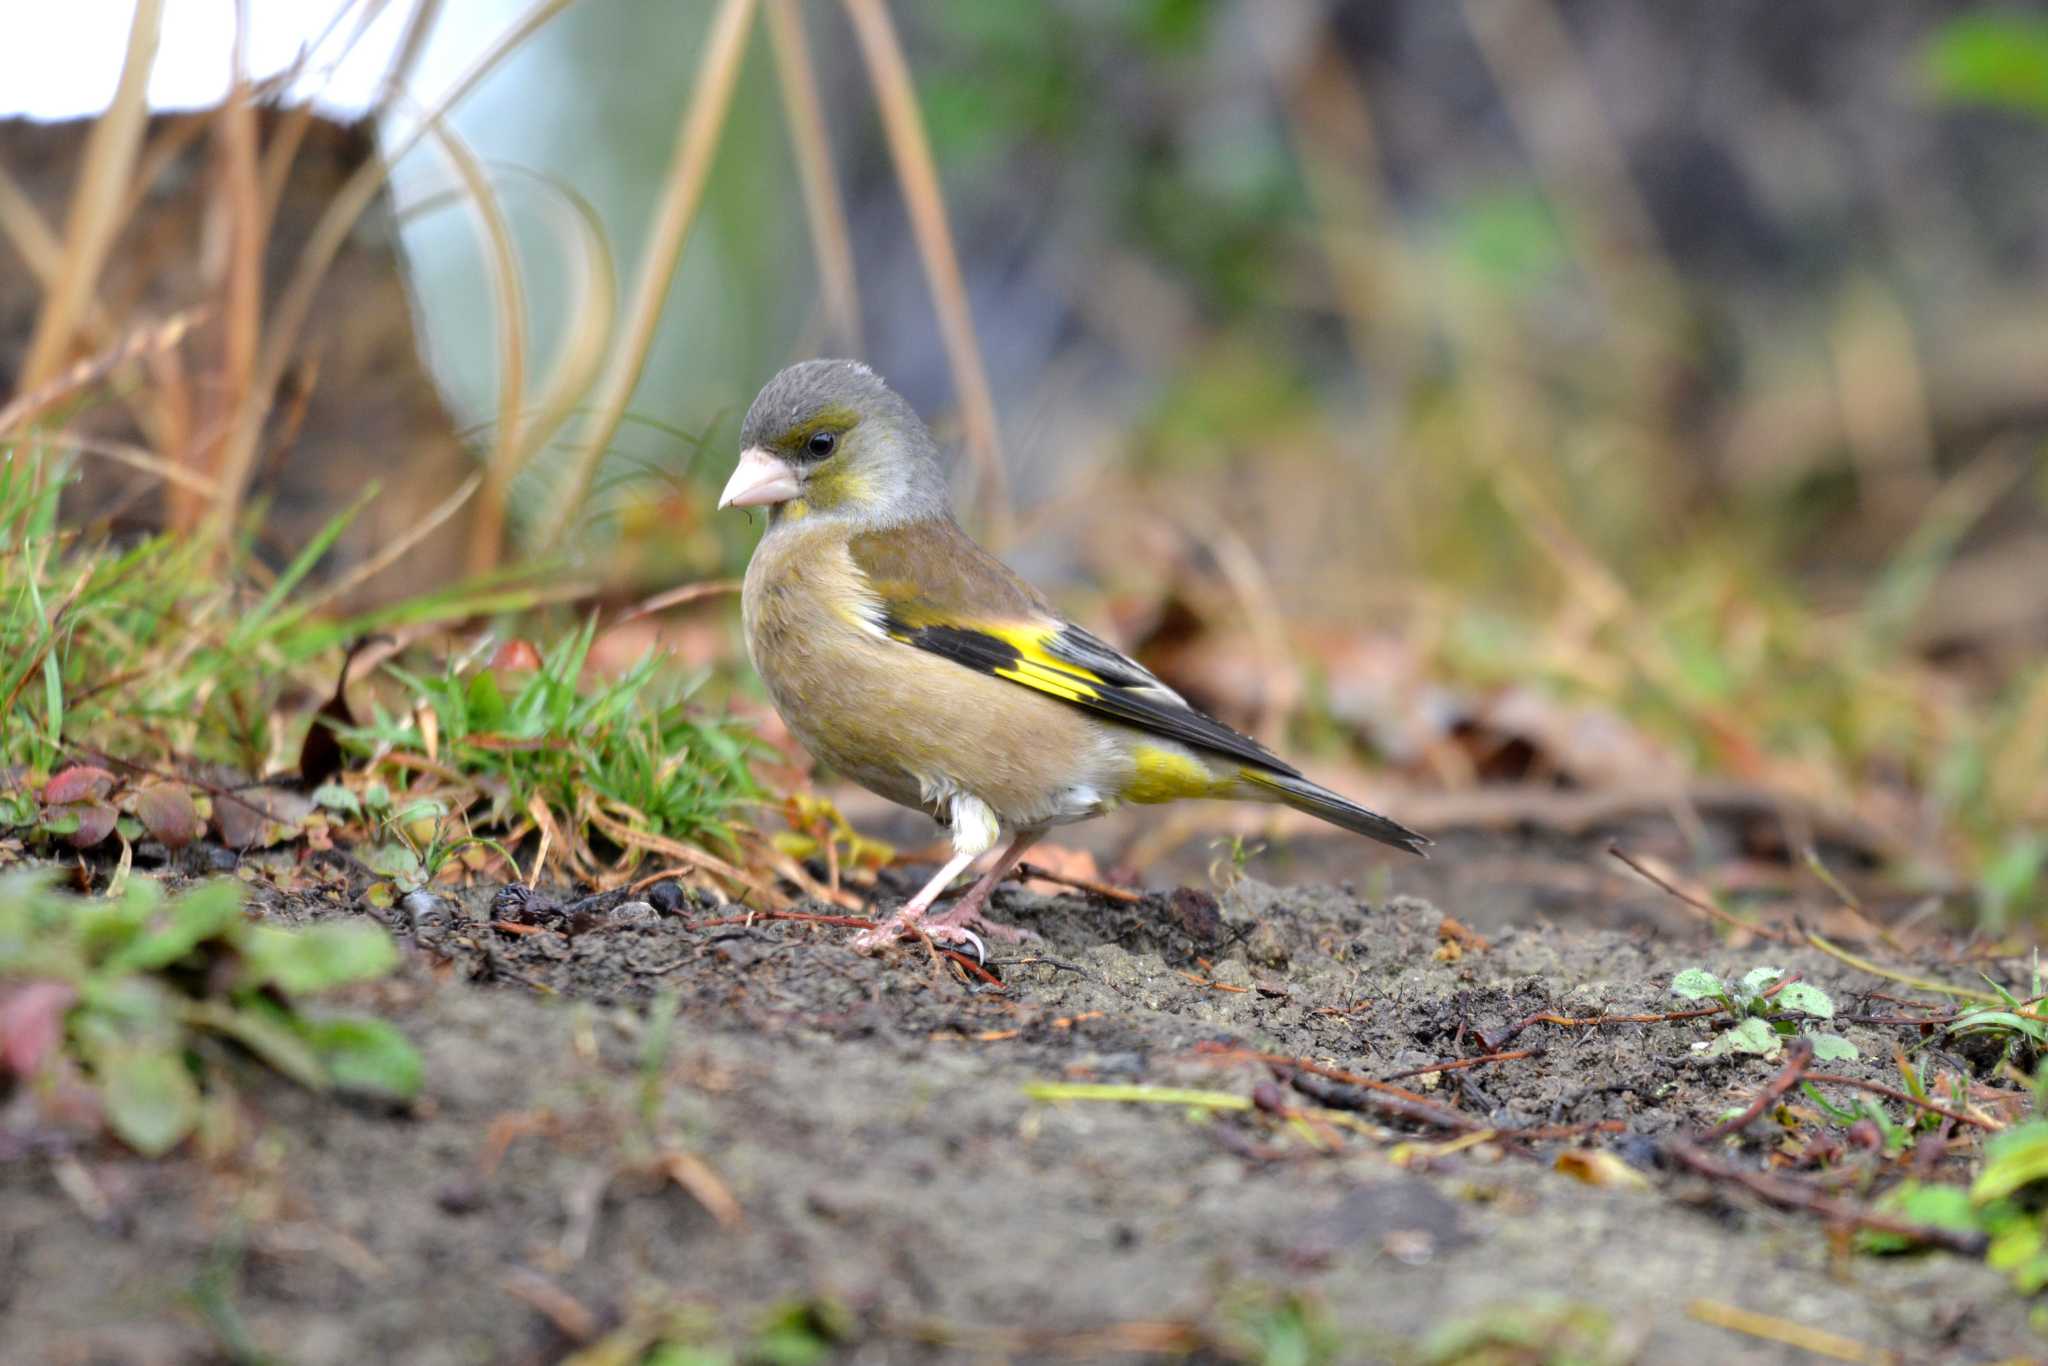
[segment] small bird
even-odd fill
[[[991,892],[1046,830],[1132,804],[1207,797],[1277,802],[1419,856],[1428,839],[1319,785],[1256,742],[1199,711],[1143,667],[1058,613],[1041,594],[966,535],[953,518],[937,446],[914,410],[867,366],[848,360],[812,360],[784,369],[759,392],[743,423],[739,458],[718,507],[768,507],[767,527],[750,560],[742,595],[745,636],[752,661],[787,727],[819,761],[893,802],[926,812],[951,830],[952,856],[896,916],[855,939],[866,950],[921,931],[936,941],[981,945],[974,931],[1014,938],[1019,932],[985,917]],[[928,914],[961,872],[1002,845],[968,892],[942,915]]]

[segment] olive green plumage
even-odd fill
[[[1310,781],[1265,748],[1193,708],[1148,671],[1056,613],[1044,597],[965,535],[952,518],[938,452],[921,420],[870,369],[851,361],[811,361],[784,370],[765,387],[742,424],[742,456],[720,505],[768,506],[768,526],[750,562],[742,597],[748,650],[780,714],[816,758],[889,799],[927,811],[953,827],[956,858],[908,908],[902,923],[914,922],[962,868],[1007,834],[1012,843],[958,908],[921,926],[978,922],[990,888],[1033,838],[1052,826],[1096,815],[1120,805],[1200,797],[1277,801],[1415,854],[1427,839]]]

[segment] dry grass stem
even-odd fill
[[[72,341],[89,308],[102,265],[123,223],[118,210],[125,199],[149,116],[146,91],[160,36],[162,0],[137,0],[118,86],[109,109],[95,122],[87,141],[66,224],[65,240],[56,279],[45,295],[22,369],[21,388],[34,389],[52,379],[65,364]]]
[[[425,138],[432,122],[466,98],[484,78],[534,33],[567,7],[571,0],[538,0],[505,35],[487,49],[453,85],[429,117],[381,157],[362,165],[334,195],[309,238],[292,277],[273,310],[255,380],[237,408],[220,472],[220,486],[211,523],[214,536],[224,538],[233,527],[253,469],[264,422],[327,270],[359,218],[379,193],[393,166]]]
[[[1536,174],[1614,320],[1626,327],[1630,344],[1652,348],[1642,353],[1644,361],[1661,363],[1671,344],[1663,327],[1630,325],[1636,318],[1661,311],[1679,298],[1675,275],[1663,253],[1652,215],[1633,181],[1619,138],[1601,107],[1569,31],[1552,0],[1531,0],[1512,6],[1462,0],[1465,20],[1527,151]]]
[[[0,165],[0,232],[47,291],[54,286],[63,266],[63,246],[34,203],[7,171],[5,165]]]
[[[385,542],[376,553],[304,600],[299,609],[306,612],[316,611],[343,598],[355,588],[397,563],[447,521],[476,493],[485,476],[476,472],[465,480],[458,488],[407,531]]]
[[[918,105],[909,67],[884,0],[845,0],[875,91],[884,128],[934,302],[959,399],[969,458],[977,481],[974,493],[984,537],[1000,548],[1010,537],[1011,521],[1007,480],[993,399],[927,133]]]
[[[193,309],[177,315],[160,325],[132,329],[120,342],[95,356],[85,358],[37,389],[22,391],[0,411],[0,436],[21,427],[62,400],[96,383],[127,362],[176,347],[183,337],[207,315],[205,309]]]
[[[408,20],[405,31],[397,45],[391,68],[387,73],[383,88],[370,115],[373,119],[381,117],[388,109],[392,100],[408,87],[409,80],[443,7],[443,0],[419,0]]]
[[[674,273],[700,206],[742,64],[754,14],[755,0],[723,0],[709,30],[653,226],[627,301],[623,333],[616,341],[592,401],[593,413],[575,447],[553,498],[553,510],[538,541],[544,550],[556,549],[573,523],[606,451],[611,445],[653,345]]]
[[[210,499],[215,492],[212,481],[142,446],[130,443],[89,438],[67,433],[47,440],[49,446],[116,462],[188,491],[202,499]],[[0,432],[5,430],[4,424],[0,424]]]
[[[435,116],[430,125],[437,145],[461,182],[487,268],[494,313],[492,333],[498,344],[496,384],[497,406],[496,432],[484,466],[478,512],[470,530],[466,567],[474,574],[495,568],[501,556],[510,484],[522,465],[526,449],[523,427],[527,367],[529,314],[519,254],[503,205],[478,156],[444,119]]]
[[[767,0],[766,18],[805,205],[833,346],[855,357],[864,352],[856,273],[840,189],[832,166],[830,141],[817,93],[819,86],[798,0]]]
[[[543,201],[558,231],[564,255],[573,268],[567,295],[576,303],[554,362],[532,402],[520,468],[531,461],[535,453],[546,448],[579,405],[602,370],[618,312],[618,280],[602,222],[590,201],[568,187],[545,177],[536,177],[534,183],[547,193]]]

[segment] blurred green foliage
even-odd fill
[[[1927,45],[1924,61],[1933,92],[1945,100],[2048,117],[2048,20],[2020,11],[1967,14],[1945,22]]]

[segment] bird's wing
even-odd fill
[[[1300,773],[1255,741],[1194,708],[1148,670],[1087,631],[1059,618],[1042,596],[948,521],[913,524],[853,537],[848,549],[872,596],[873,624],[890,639],[976,670],[1033,689],[1093,713],[1190,746],[1239,759],[1271,772],[1297,778]]]

